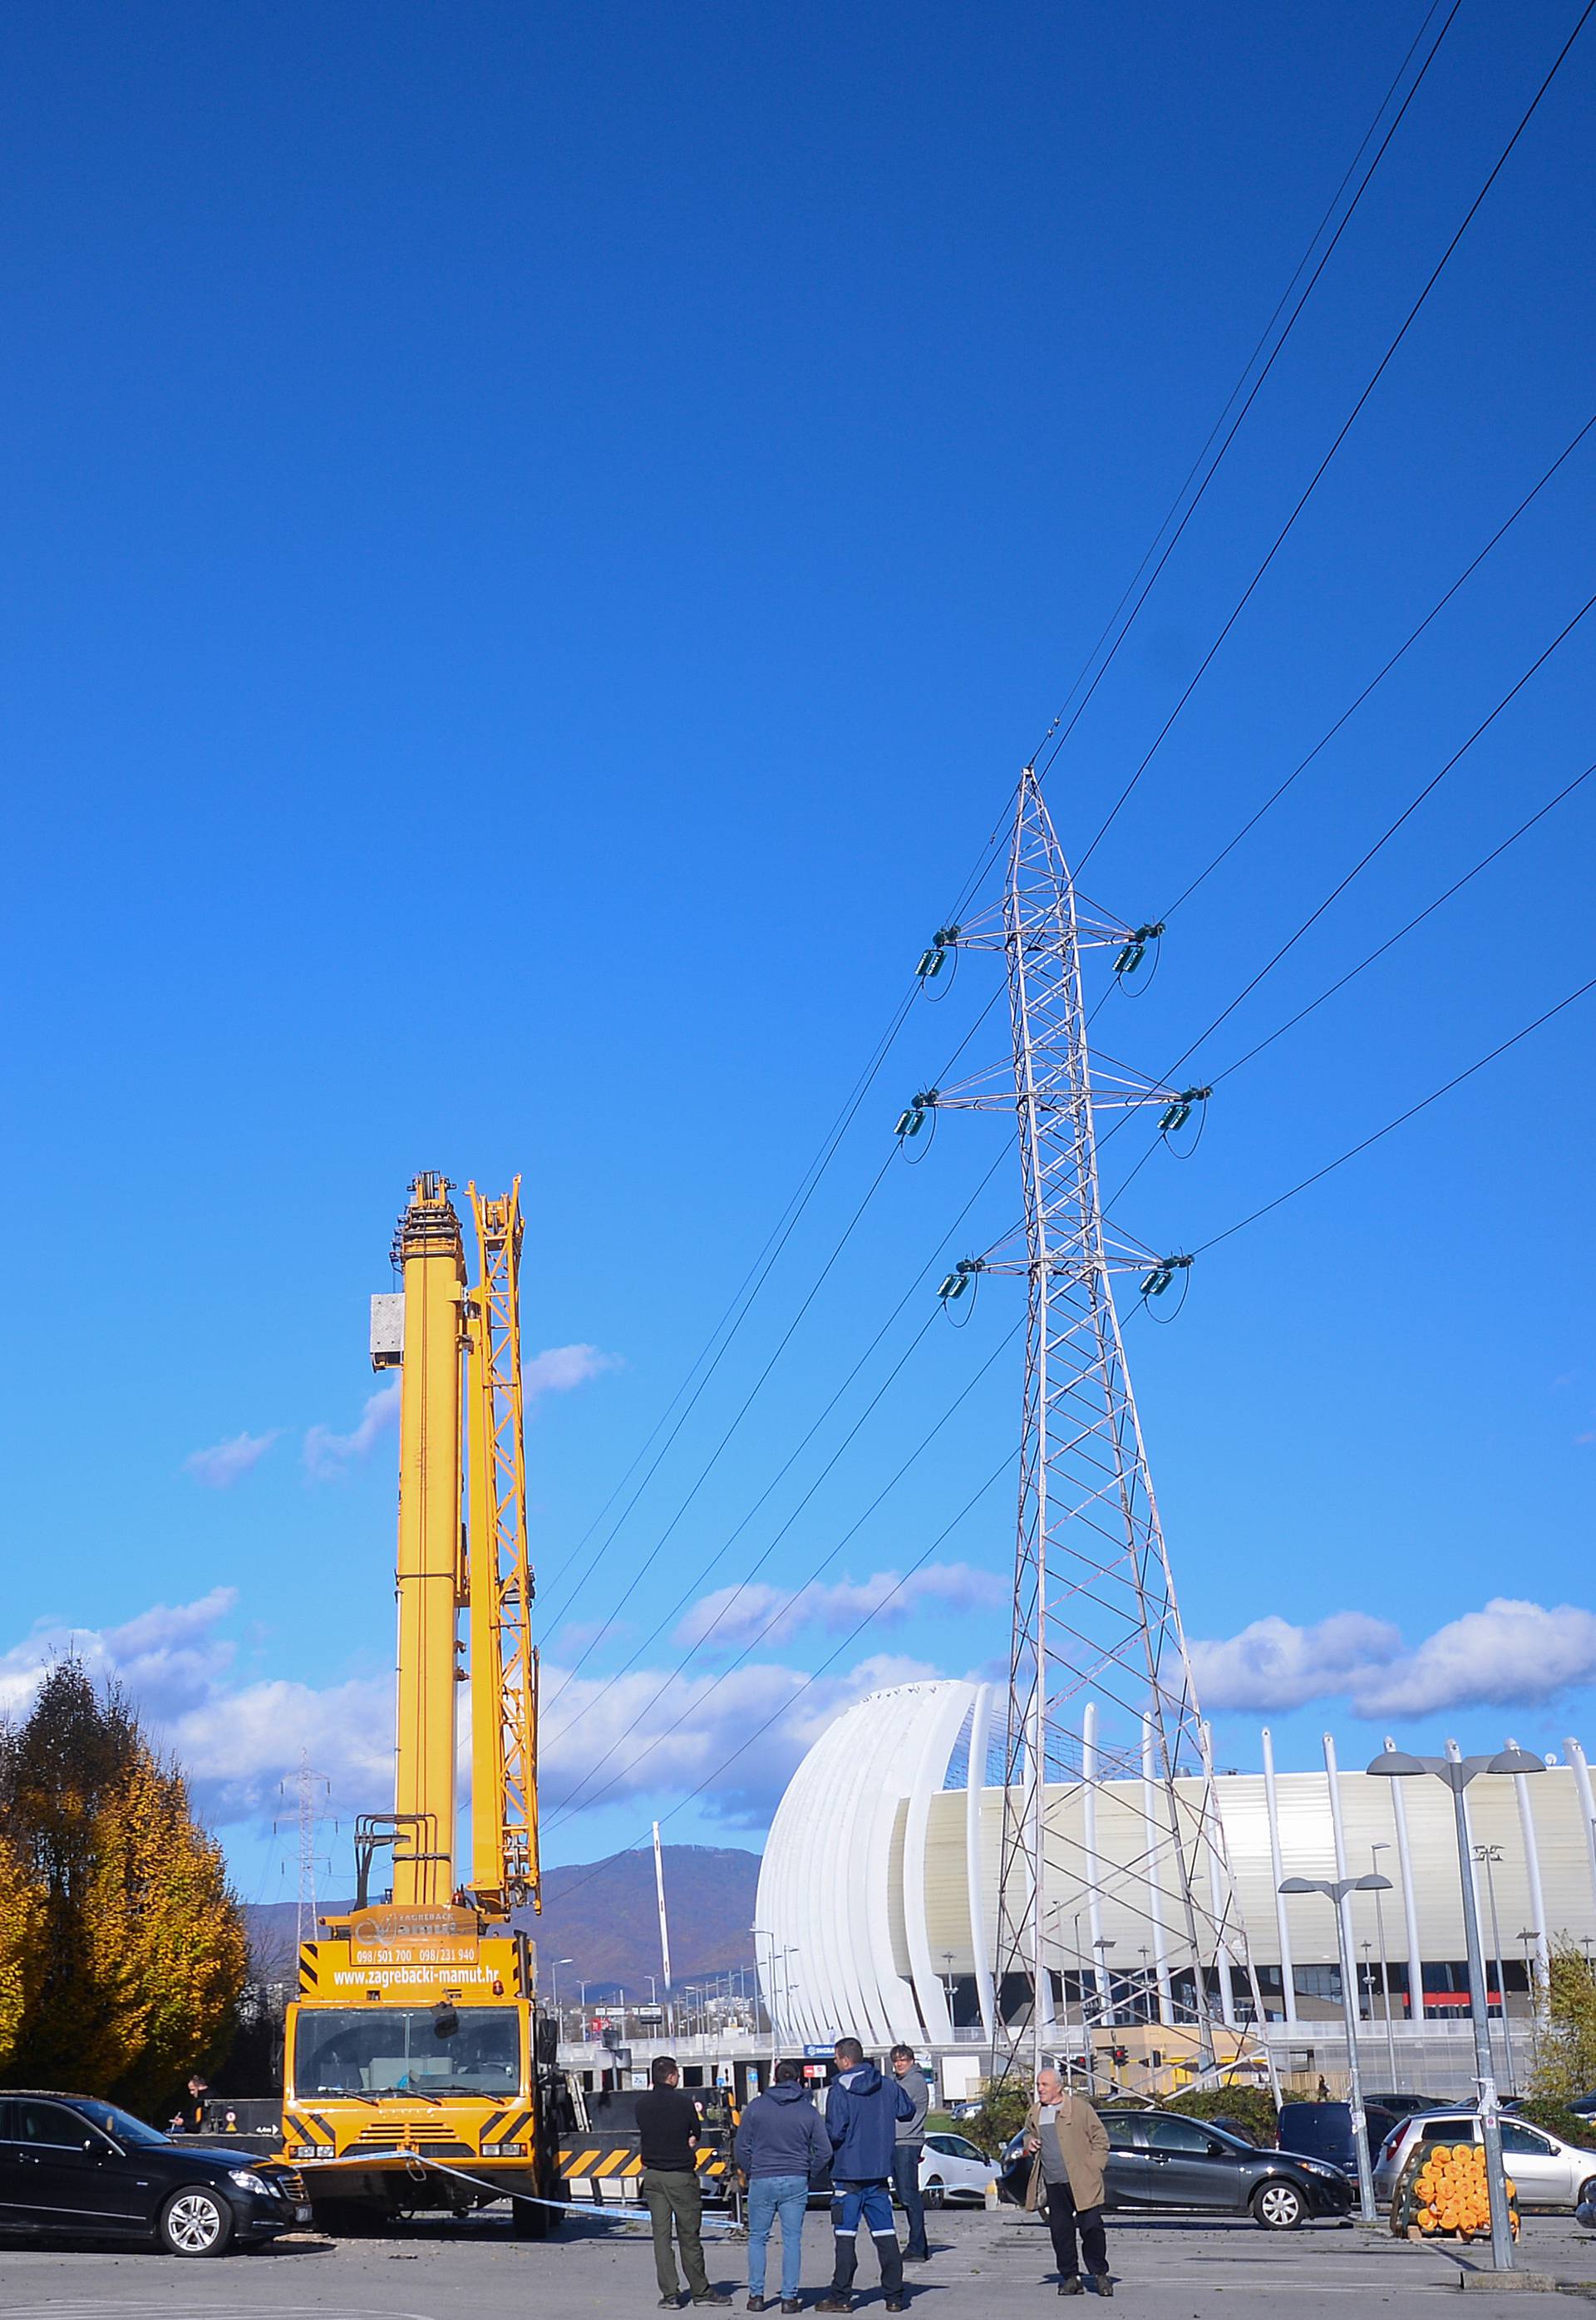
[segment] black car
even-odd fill
[[[33,2233],[150,2240],[171,2254],[192,2257],[220,2255],[230,2247],[258,2244],[311,2218],[302,2183],[290,2169],[245,2151],[175,2141],[105,2100],[57,2092],[0,2093],[0,2234]]]
[[[1325,2162],[1275,2150],[1261,2150],[1211,2122],[1152,2108],[1102,2114],[1111,2146],[1105,2170],[1105,2208],[1189,2209],[1217,2214],[1249,2214],[1262,2228],[1291,2229],[1314,2217],[1343,2218],[1352,2206],[1356,2187],[1341,2170]],[[1000,2196],[1023,2199],[1030,2164],[1017,2135],[1007,2149]]]

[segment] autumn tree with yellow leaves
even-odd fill
[[[158,1756],[118,1689],[97,1690],[79,1663],[67,1659],[49,1670],[25,1720],[0,1733],[0,2080],[107,2095],[159,2121],[192,2069],[213,2067],[229,2046],[248,1970],[242,1916],[227,1883],[219,1845],[195,1822],[182,1774]],[[8,1873],[20,1899],[14,1928],[5,1901]],[[14,2006],[14,2025],[7,2051],[7,2006]]]

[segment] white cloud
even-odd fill
[[[576,1677],[563,1685],[543,1724],[540,1766],[543,1803],[553,1813],[575,1795],[578,1814],[588,1802],[610,1804],[707,1785],[702,1802],[733,1826],[764,1827],[803,1756],[839,1714],[868,1691],[930,1676],[937,1672],[923,1663],[895,1655],[876,1655],[812,1681],[802,1670],[778,1664],[747,1665],[723,1677],[672,1675],[661,1688],[661,1671],[639,1670],[615,1680]],[[551,1695],[561,1672],[545,1668]]]
[[[796,1590],[755,1582],[713,1590],[696,1602],[676,1629],[676,1641],[686,1646],[708,1640],[715,1645],[734,1646],[757,1638],[777,1645],[809,1625],[833,1631],[856,1626],[863,1618],[875,1616],[896,1620],[926,1605],[950,1610],[986,1609],[1006,1600],[1008,1589],[1002,1578],[964,1563],[930,1563],[906,1578],[899,1571],[881,1571],[863,1581],[813,1582]]]
[[[220,1629],[238,1606],[234,1590],[220,1587],[189,1605],[157,1606],[120,1626],[97,1631],[50,1621],[0,1656],[0,1713],[24,1713],[46,1667],[70,1651],[97,1680],[117,1679],[129,1690],[152,1736],[185,1770],[197,1809],[214,1826],[266,1826],[281,1817],[304,1753],[330,1784],[329,1809],[340,1819],[392,1804],[394,1697],[392,1676],[354,1676],[321,1687],[277,1676],[239,1681],[232,1643]],[[541,1732],[540,1803],[552,1815],[581,1790],[577,1814],[601,1787],[606,1805],[667,1796],[706,1784],[703,1806],[738,1828],[763,1828],[801,1757],[838,1714],[866,1691],[935,1672],[919,1661],[883,1654],[810,1681],[802,1669],[773,1663],[741,1668],[721,1680],[641,1667],[616,1681],[575,1677],[546,1662],[545,1697],[558,1694]],[[582,1786],[603,1758],[595,1781]]]
[[[1464,1707],[1545,1705],[1573,1687],[1596,1681],[1596,1615],[1584,1609],[1499,1598],[1446,1624],[1409,1651],[1396,1628],[1360,1613],[1341,1613],[1312,1627],[1300,1627],[1274,1616],[1259,1619],[1229,1640],[1193,1643],[1192,1650],[1198,1696],[1206,1710],[1284,1711],[1318,1699],[1345,1699],[1357,1715],[1373,1718],[1413,1717]]]
[[[386,1431],[398,1422],[402,1382],[397,1375],[367,1397],[354,1429],[343,1435],[318,1423],[306,1429],[303,1455],[306,1470],[317,1481],[333,1480],[342,1475],[353,1462],[365,1457]],[[522,1364],[523,1394],[531,1402],[549,1393],[568,1391],[620,1365],[620,1358],[585,1343],[543,1349]]]
[[[333,1479],[343,1473],[353,1460],[365,1456],[387,1429],[397,1423],[402,1383],[396,1376],[367,1397],[355,1428],[342,1436],[323,1426],[314,1424],[306,1432],[304,1448],[304,1464],[310,1473],[318,1480]]]
[[[273,1429],[258,1436],[246,1431],[213,1446],[193,1452],[184,1459],[184,1470],[206,1487],[225,1490],[255,1466],[277,1440],[281,1429]]]
[[[585,1343],[543,1349],[522,1363],[522,1385],[524,1397],[530,1401],[547,1393],[568,1391],[622,1365],[621,1358]]]
[[[1513,1705],[1548,1702],[1566,1690],[1596,1679],[1596,1613],[1569,1604],[1550,1609],[1529,1601],[1499,1598],[1441,1627],[1411,1654],[1373,1674],[1359,1689],[1362,1712],[1378,1716],[1416,1715],[1437,1709],[1473,1704]]]
[[[1402,1650],[1400,1630],[1360,1612],[1338,1614],[1311,1627],[1299,1627],[1274,1615],[1257,1619],[1228,1641],[1194,1641],[1191,1647],[1197,1695],[1205,1710],[1248,1710],[1279,1712],[1346,1691],[1359,1674],[1393,1661]]]

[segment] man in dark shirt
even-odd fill
[[[692,2301],[697,2305],[730,2304],[730,2296],[711,2287],[704,2266],[701,2235],[702,2194],[696,2171],[695,2147],[699,2132],[699,2114],[691,2098],[680,2089],[677,2064],[671,2057],[657,2057],[651,2065],[652,2089],[639,2098],[636,2111],[642,2162],[641,2190],[651,2217],[660,2307],[676,2309],[682,2296],[672,2244],[673,2223]]]
[[[185,2095],[180,2100],[171,2122],[171,2130],[186,2134],[198,2134],[204,2131],[205,2124],[205,2098],[208,2091],[208,2082],[199,2072],[190,2075]]]

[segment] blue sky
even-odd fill
[[[996,1466],[1018,1424],[1012,1291],[990,1283],[962,1335],[937,1325],[795,1518],[759,1582],[776,1626],[742,1666],[688,1652],[694,1606],[770,1543],[920,1323],[924,1286],[746,1532],[732,1535],[919,1272],[981,1245],[1015,1212],[1003,1172],[951,1233],[997,1146],[993,1121],[946,1120],[923,1165],[894,1165],[783,1356],[686,1510],[676,1512],[885,1157],[902,1097],[938,1071],[989,994],[990,961],[916,1013],[659,1473],[601,1556],[578,1546],[803,1177],[1034,746],[1152,539],[1421,20],[1417,9],[197,7],[13,17],[0,80],[7,229],[7,1143],[12,1156],[4,1502],[9,1539],[0,1686],[65,1637],[122,1669],[192,1768],[249,1891],[286,1890],[270,1825],[303,1742],[348,1816],[380,1798],[386,1746],[394,1440],[365,1420],[367,1298],[420,1166],[494,1186],[520,1169],[548,1690],[612,1616],[550,1735],[549,1852],[594,1858],[702,1781],[671,1831],[757,1843],[803,1742],[870,1681],[1002,1657],[1006,1481],[935,1549],[929,1588],[850,1633]],[[1590,1002],[1196,1268],[1178,1326],[1128,1327],[1187,1628],[1210,1654],[1223,1757],[1256,1762],[1265,1712],[1286,1764],[1368,1753],[1386,1728],[1541,1745],[1591,1726]],[[1165,907],[1333,721],[1590,416],[1588,32],[1560,75],[1246,614],[1094,856],[1085,883],[1133,921]],[[1469,1],[1176,555],[1048,779],[1066,846],[1080,850],[1139,759],[1319,462],[1571,29],[1577,11]],[[1162,1155],[1138,1174],[1124,1222],[1155,1246],[1194,1246],[1428,1092],[1586,978],[1593,791],[1581,791],[1386,959],[1238,1075],[1183,1166]],[[1098,1019],[1112,1052],[1158,1074],[1365,850],[1591,594],[1595,434],[1289,797],[1174,917],[1156,983]],[[1191,1068],[1238,1056],[1439,893],[1595,757],[1582,627]],[[572,1787],[637,1711],[645,1720],[587,1809]],[[933,1421],[994,1357],[929,1450],[864,1513]]]

